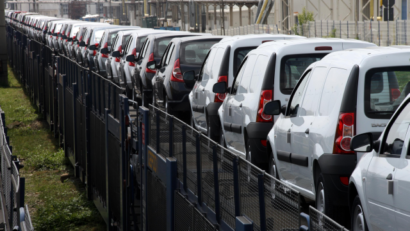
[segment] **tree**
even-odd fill
[[[298,26],[299,25],[301,25],[301,35],[303,35],[303,25],[309,22],[310,21],[315,21],[313,12],[311,12],[307,11],[305,7],[304,7],[301,14],[298,15],[298,25],[297,25],[294,25],[293,30],[296,35],[299,35],[298,30]]]

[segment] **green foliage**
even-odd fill
[[[64,155],[64,150],[62,149],[56,152],[51,152],[47,151],[45,152],[43,147],[41,145],[37,145],[30,153],[29,152],[25,163],[29,169],[30,168],[36,170],[45,170],[49,169],[58,170],[64,170],[65,168],[65,164],[68,164]]]
[[[8,83],[0,86],[0,105],[6,116],[6,125],[8,128],[8,133],[13,150],[13,155],[17,156],[25,167],[20,172],[21,176],[26,178],[25,201],[28,205],[35,230],[80,230],[89,231],[106,230],[105,223],[92,202],[88,201],[83,194],[85,191],[84,184],[74,177],[66,179],[62,183],[60,176],[63,174],[73,175],[73,169],[67,160],[62,149],[60,149],[58,141],[50,131],[49,127],[41,114],[38,114],[36,107],[24,93],[23,89],[15,77],[11,68],[8,68]]]
[[[91,201],[87,200],[84,195],[79,195],[81,196],[71,198],[68,200],[51,200],[47,206],[41,207],[37,210],[37,217],[34,221],[36,230],[57,230],[55,231],[64,230],[74,230],[77,226],[87,225],[94,222],[97,222],[101,219],[99,213],[95,210],[89,208],[93,206]]]
[[[292,29],[295,35],[303,35],[303,25],[311,21],[315,21],[313,12],[311,12],[307,11],[305,7],[304,7],[301,14],[298,14],[298,25],[293,25],[295,26]],[[300,34],[297,26],[300,25],[300,30],[301,28]]]

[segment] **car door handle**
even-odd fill
[[[392,180],[392,174],[391,173],[385,178],[388,180]]]
[[[305,134],[307,134],[308,136],[309,132],[309,128],[305,130]]]
[[[240,104],[239,107],[242,108],[242,104]]]
[[[386,178],[387,182],[387,191],[388,195],[393,195],[394,183],[391,172]]]
[[[205,88],[203,88],[202,91],[203,93],[205,90]]]

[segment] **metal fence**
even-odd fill
[[[5,119],[5,114],[0,107],[0,147],[1,169],[1,184],[2,192],[0,195],[0,204],[2,212],[1,211],[2,217],[0,219],[4,221],[4,230],[15,230],[16,227],[22,230],[34,230],[31,221],[27,205],[24,207],[25,178],[20,178],[19,171],[20,166],[17,157],[12,155],[12,148],[9,144],[9,138],[7,135],[7,131]]]
[[[302,25],[297,25],[288,31],[281,31],[277,25],[269,25],[257,24],[225,29],[225,32],[220,29],[209,30],[205,32],[215,35],[228,35],[232,36],[236,35],[255,34],[294,34],[309,37],[340,38],[344,38],[357,39],[374,43],[380,46],[401,45],[406,45],[410,44],[410,39],[409,35],[410,31],[410,20],[382,21],[361,21],[357,22],[353,21],[338,21],[325,20],[321,21],[312,21]]]
[[[175,117],[153,106],[133,108],[137,103],[124,96],[125,90],[102,76],[79,65],[73,60],[52,48],[31,39],[9,26],[7,26],[9,51],[21,51],[24,61],[18,64],[19,58],[13,53],[9,53],[9,60],[28,95],[46,117],[53,133],[59,141],[75,170],[75,175],[85,183],[88,198],[93,201],[107,225],[107,230],[237,230],[245,228],[252,230],[298,230],[301,226],[301,205],[299,193],[266,173],[249,162],[209,139],[201,133]]]

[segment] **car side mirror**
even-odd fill
[[[265,104],[263,108],[263,113],[267,115],[278,115],[282,112],[282,108],[281,105],[280,100],[274,100],[276,101],[271,101]]]
[[[357,135],[353,137],[350,143],[350,149],[356,152],[371,152],[369,151],[373,150],[373,137],[372,133],[362,133],[364,134]]]
[[[119,51],[115,51],[113,52],[112,53],[112,57],[117,57],[115,58],[120,57],[120,52]]]
[[[126,57],[126,61],[129,62],[134,62],[135,60],[135,59],[134,55],[129,55]]]
[[[156,63],[156,62],[154,59],[153,61],[149,61],[147,64],[147,68],[151,70],[155,70],[157,66]]]
[[[86,42],[82,41],[78,44],[81,46],[85,46],[85,43]]]
[[[97,46],[96,48],[96,45],[90,45],[89,48],[89,50],[96,50]]]
[[[217,82],[219,83],[215,83],[213,87],[213,91],[214,93],[218,93],[222,94],[226,93],[227,88],[226,87],[226,82]]]
[[[100,52],[103,54],[108,54],[109,52],[108,48],[101,48]]]
[[[185,84],[188,88],[192,88],[194,85],[196,81],[196,78],[195,71],[193,70],[185,72],[183,74],[183,79],[185,83]]]

